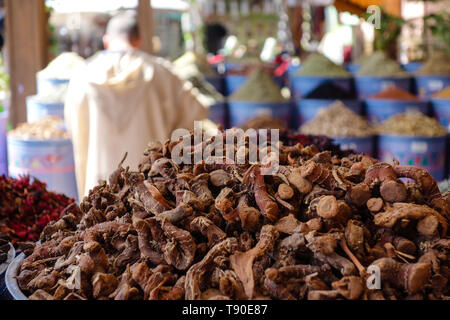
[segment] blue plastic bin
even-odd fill
[[[429,98],[436,93],[442,90],[448,86],[450,86],[450,76],[415,76],[416,91],[419,96],[423,98]]]
[[[64,102],[46,102],[40,101],[34,96],[30,96],[26,98],[27,118],[27,122],[34,122],[46,117],[51,116],[56,116],[64,120]]]
[[[8,119],[8,115],[6,111],[4,111],[0,113],[0,175],[8,175],[8,168],[7,147],[7,131]]]
[[[37,93],[49,92],[50,91],[56,86],[69,83],[70,79],[65,79],[45,78],[37,76],[36,78],[37,82]]]
[[[68,196],[77,199],[77,191],[72,143],[69,139],[51,140],[24,140],[9,136],[7,137],[8,149],[8,155],[9,175],[14,178],[23,175],[29,175],[47,183],[48,189]]]
[[[438,120],[440,124],[447,128],[447,129],[450,134],[450,99],[446,99],[435,98],[431,99],[431,103],[433,111],[434,117]]]
[[[406,91],[411,92],[411,87],[412,79],[409,77],[396,78],[388,77],[382,77],[360,76],[356,76],[355,79],[356,90],[359,98],[364,99],[368,98],[372,95],[376,94],[390,87],[395,86]]]
[[[411,63],[403,64],[401,65],[404,70],[411,73],[415,73],[417,71],[423,66],[423,62],[409,62]]]
[[[395,157],[402,165],[411,165],[421,167],[429,171],[430,173],[436,181],[440,181],[445,178],[446,162],[445,163],[446,153],[446,136],[429,138],[425,137],[418,137],[394,135],[380,135],[378,138],[378,159],[385,162],[391,162]]]
[[[296,102],[298,118],[299,126],[314,119],[317,115],[320,109],[327,108],[337,100],[335,99],[298,99]],[[346,106],[354,112],[362,116],[363,111],[362,102],[358,100],[341,100],[344,104]]]
[[[350,93],[353,93],[354,87],[353,78],[350,77],[346,78],[337,77],[333,78],[316,76],[297,76],[292,77],[291,82],[292,96],[297,99],[306,96],[319,86],[325,83],[330,81],[334,84],[342,88]]]
[[[220,76],[215,76],[217,77],[205,77],[205,80],[213,86],[220,94],[225,95],[226,92],[225,87],[225,82],[224,77]]]
[[[221,102],[213,105],[209,108],[209,119],[218,124],[221,124],[224,129],[226,129],[229,127],[228,110],[227,105],[225,102]]]
[[[365,101],[366,111],[368,119],[373,123],[384,121],[394,115],[405,112],[415,110],[419,111],[424,114],[428,114],[429,109],[427,101],[409,101],[405,100],[385,99],[374,99],[370,98]]]
[[[228,103],[230,122],[230,127],[242,125],[248,120],[261,115],[268,115],[280,120],[284,123],[286,127],[289,127],[290,121],[290,116],[291,106],[290,102],[280,103],[267,103],[249,102],[233,101],[229,101]]]
[[[358,153],[363,153],[370,156],[374,156],[375,146],[375,138],[373,135],[368,137],[333,137],[333,144],[340,146],[342,150],[353,150]]]

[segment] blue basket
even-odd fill
[[[228,110],[227,105],[225,102],[221,102],[213,105],[209,108],[209,119],[218,124],[221,124],[224,129],[226,129],[229,127]]]
[[[51,103],[40,101],[34,96],[30,96],[26,98],[27,116],[27,122],[34,122],[46,117],[51,116],[56,116],[64,120],[64,102],[51,102]]]
[[[394,115],[405,112],[415,110],[419,111],[424,114],[428,114],[429,109],[427,101],[409,101],[405,100],[385,99],[374,99],[370,98],[365,101],[366,111],[368,119],[373,123],[384,121]]]
[[[403,64],[401,65],[404,70],[410,73],[414,73],[420,69],[423,65],[423,62],[409,62],[411,63]]]
[[[355,79],[356,90],[360,99],[365,99],[382,91],[390,87],[395,86],[408,92],[411,92],[411,85],[412,79],[408,77],[404,78],[381,77],[361,76],[356,76]]]
[[[446,153],[446,136],[429,138],[423,137],[417,137],[394,135],[380,135],[378,139],[378,157],[381,161],[390,162],[395,158],[403,165],[411,165],[421,167],[429,171],[429,172],[437,182],[445,179],[446,161],[445,163]]]
[[[351,73],[356,73],[360,70],[361,66],[360,64],[349,63],[345,65],[346,70]]]
[[[374,156],[375,146],[375,138],[373,135],[368,137],[333,137],[333,144],[340,146],[342,150],[353,150],[358,153],[363,153],[370,156]]]
[[[290,118],[291,104],[290,102],[280,103],[267,103],[249,102],[233,101],[229,101],[228,104],[229,109],[230,125],[232,127],[241,125],[248,120],[258,116],[264,115],[268,115],[273,117],[283,122],[287,128],[290,124]]]
[[[306,96],[319,86],[325,83],[330,81],[334,84],[351,93],[354,91],[354,87],[353,78],[348,78],[334,77],[334,78],[315,76],[300,76],[296,75],[291,79],[291,83],[292,95],[296,98],[300,98]]]
[[[70,80],[68,79],[64,79],[46,78],[38,76],[36,77],[37,83],[37,93],[48,92],[52,90],[55,86],[58,86],[64,84],[68,84]]]
[[[416,91],[420,97],[425,98],[429,98],[436,93],[442,90],[448,86],[450,86],[450,76],[416,76],[415,80],[416,86]]]
[[[298,99],[296,102],[299,126],[314,119],[317,115],[320,109],[327,108],[337,100],[335,99]],[[357,100],[341,100],[345,106],[346,106],[354,112],[362,116],[363,109],[361,101]]]
[[[205,77],[205,80],[213,86],[220,94],[225,95],[226,92],[225,87],[225,82],[224,77],[220,76],[215,76],[217,77]]]
[[[77,191],[72,144],[69,139],[53,140],[24,140],[9,136],[7,137],[8,148],[8,155],[9,173],[11,177],[16,178],[21,175],[29,175],[37,178],[42,181],[47,183],[48,189],[68,196],[77,199]]]
[[[441,125],[442,125],[447,128],[447,129],[450,134],[450,99],[446,99],[434,98],[432,100],[431,98],[431,103],[434,115]]]
[[[4,175],[8,176],[8,168],[7,147],[7,137],[8,116],[7,112],[1,112],[0,115],[0,175]]]

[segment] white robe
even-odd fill
[[[140,51],[134,50],[125,52],[101,52],[86,61],[86,65],[71,80],[65,102],[65,121],[73,142],[75,165],[79,199],[88,194],[88,191],[98,184],[99,180],[107,180],[109,175],[116,169],[125,152],[129,152],[124,165],[136,170],[145,148],[150,141],[163,141],[169,138],[173,130],[180,128],[193,129],[193,121],[205,119],[208,112],[197,99],[187,83],[183,82],[172,72],[170,63],[162,58],[154,57]]]

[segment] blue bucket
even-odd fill
[[[411,165],[424,168],[431,174],[436,181],[440,181],[445,178],[446,162],[445,164],[446,152],[446,136],[429,138],[427,137],[418,137],[394,135],[380,135],[378,139],[378,158],[384,162],[391,162],[395,158],[399,160],[400,164],[407,165]]]
[[[450,76],[432,76],[434,75],[426,76],[419,76],[421,75],[415,77],[416,89],[419,96],[423,98],[429,98],[436,93],[442,90],[448,86],[450,86]]]
[[[411,78],[407,77],[408,78],[377,77],[365,76],[356,76],[355,79],[356,90],[360,99],[365,99],[386,89],[390,87],[395,86],[408,92],[411,92]]]
[[[423,62],[409,62],[411,63],[403,64],[401,65],[404,70],[410,73],[414,73],[420,69],[423,65]]]
[[[370,156],[374,156],[375,146],[375,139],[372,135],[368,137],[333,137],[332,144],[339,145],[342,150],[353,150],[358,153],[363,153]]]
[[[7,137],[8,116],[7,112],[1,112],[0,115],[0,175],[4,175],[8,176],[8,167],[7,146]]]
[[[241,125],[248,120],[258,116],[265,115],[271,116],[283,122],[286,127],[289,127],[290,121],[291,102],[279,103],[269,103],[249,102],[233,101],[229,101],[228,106],[229,107],[230,125],[232,127]]]
[[[428,103],[425,101],[409,101],[405,100],[385,99],[374,99],[370,98],[365,101],[367,117],[373,123],[384,121],[392,116],[400,113],[404,113],[408,111],[417,110],[424,114],[428,114]]]
[[[314,119],[317,115],[320,109],[327,108],[337,100],[335,99],[298,99],[296,102],[299,126]],[[363,109],[361,101],[357,100],[341,100],[345,106],[346,106],[354,112],[362,116]]]
[[[361,66],[360,64],[349,63],[345,65],[346,70],[351,73],[356,73],[360,70]]]
[[[37,93],[49,92],[50,91],[56,86],[69,83],[70,79],[66,79],[46,78],[38,76],[36,77],[37,83]]]
[[[226,129],[229,127],[228,123],[228,110],[227,105],[225,102],[221,102],[213,105],[209,108],[209,119],[218,124],[221,124],[224,129]]]
[[[353,78],[345,78],[337,77],[333,78],[316,76],[301,76],[295,75],[291,80],[291,87],[294,97],[299,98],[306,96],[319,86],[327,82],[331,82],[336,85],[351,93],[352,93],[354,89]]]
[[[24,140],[9,136],[7,137],[8,148],[8,155],[9,173],[11,177],[16,178],[21,175],[29,175],[37,178],[42,181],[46,182],[49,190],[64,194],[70,197],[77,199],[77,192],[72,144],[69,139],[53,140]]]
[[[26,98],[27,116],[27,122],[34,122],[46,117],[51,116],[56,116],[64,120],[64,102],[46,102],[40,101],[34,96],[30,96]]]
[[[450,134],[450,99],[433,98],[432,100],[431,98],[431,103],[434,115],[438,122],[446,128]]]
[[[215,76],[217,77],[205,77],[205,80],[213,86],[216,90],[217,91],[223,95],[225,95],[226,90],[225,89],[225,82],[224,78],[220,76]]]

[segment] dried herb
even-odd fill
[[[62,219],[47,226],[41,235],[41,243],[21,263],[17,277],[19,287],[31,299],[191,300],[196,299],[366,299],[447,299],[450,289],[447,285],[449,240],[447,226],[450,217],[448,204],[431,176],[423,169],[408,166],[390,165],[363,155],[336,156],[327,151],[321,152],[314,146],[280,146],[280,170],[275,176],[262,176],[260,163],[235,165],[222,162],[177,165],[171,159],[171,153],[180,141],[167,141],[163,143],[151,143],[145,152],[137,172],[119,166],[108,181],[94,188],[78,207],[74,204],[65,209]],[[370,290],[366,286],[369,266],[378,266],[383,284],[380,290]],[[194,147],[207,151],[213,139]],[[409,178],[412,182],[406,186],[400,178]],[[246,153],[250,146],[246,145],[239,153]]]
[[[440,51],[434,51],[431,55],[425,62],[423,66],[417,71],[417,75],[435,75],[450,76],[450,56],[444,52]]]
[[[248,79],[240,89],[233,94],[229,100],[236,101],[254,102],[267,103],[277,103],[286,102],[286,100],[281,93],[280,87],[276,84],[271,76],[264,68],[256,68],[250,75]]]
[[[381,123],[377,130],[381,134],[393,134],[413,136],[424,137],[439,137],[447,134],[447,130],[433,118],[426,116],[419,112],[406,112],[408,113],[398,114],[393,116]]]
[[[352,75],[343,68],[343,67],[336,64],[323,55],[319,53],[311,53],[307,58],[302,64],[301,68],[297,73],[297,75],[302,76],[312,76],[335,77],[349,77]]]
[[[408,73],[403,70],[399,64],[395,61],[387,57],[385,53],[381,51],[377,51],[365,58],[364,57],[364,62],[361,66],[360,70],[358,71],[358,75],[364,76],[385,77],[407,77]]]
[[[14,243],[18,241],[37,241],[42,230],[51,221],[58,220],[63,209],[75,201],[65,196],[46,190],[46,184],[33,177],[33,182],[29,176],[25,176],[18,179],[8,178],[0,175],[0,235],[7,235]]]
[[[363,137],[373,135],[374,131],[368,123],[363,117],[358,115],[348,108],[340,101],[336,101],[330,106],[320,110],[317,116],[312,120],[301,127],[301,132],[304,133],[316,135],[323,135],[343,137]]]

